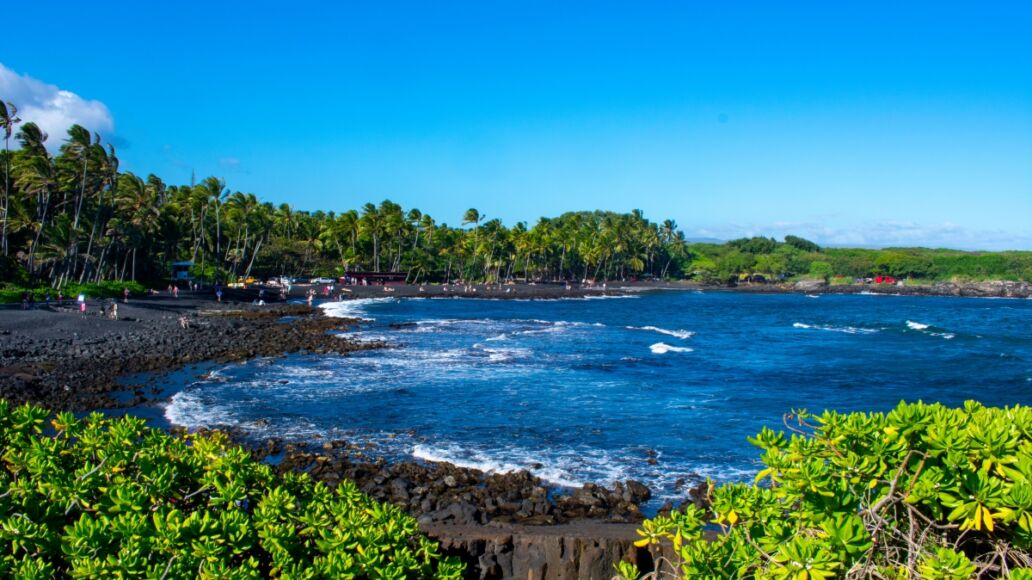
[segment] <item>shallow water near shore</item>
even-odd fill
[[[779,429],[782,415],[793,408],[884,411],[904,399],[959,404],[971,398],[989,405],[1030,404],[1032,396],[1032,301],[918,297],[761,295],[715,292],[657,292],[622,298],[520,301],[453,299],[373,299],[323,305],[327,315],[367,318],[351,339],[385,341],[392,347],[345,356],[292,356],[216,366],[202,380],[185,372],[165,378],[163,388],[177,391],[162,413],[167,422],[192,428],[221,425],[240,426],[259,436],[299,440],[339,438],[375,444],[377,452],[395,459],[420,458],[488,470],[526,469],[560,487],[636,479],[652,488],[656,497],[647,510],[667,499],[684,498],[678,479],[751,480],[760,454],[745,439],[766,425]]]

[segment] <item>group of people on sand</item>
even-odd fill
[[[352,290],[342,287],[337,289],[334,284],[330,284],[323,287],[321,292],[325,301],[344,301],[348,294],[352,294]],[[305,294],[306,298],[306,302],[310,307],[318,293],[314,287],[308,289]],[[286,294],[280,293],[283,299],[287,298]]]
[[[34,293],[30,291],[26,291],[22,296],[22,310],[34,310],[37,306]],[[50,294],[49,292],[46,294],[45,301],[47,307],[50,303]]]
[[[100,302],[98,313],[101,317],[116,320],[118,319],[118,301],[114,298],[109,298]],[[80,293],[76,298],[76,303],[81,317],[85,318],[89,312],[86,293]],[[123,295],[123,303],[128,303],[128,289],[126,289]]]

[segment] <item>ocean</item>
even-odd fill
[[[168,423],[193,428],[224,425],[246,428],[257,437],[279,437],[290,440],[341,439],[370,445],[375,452],[392,459],[443,461],[494,472],[525,469],[561,488],[634,479],[653,488],[652,510],[665,499],[683,499],[685,483],[708,477],[720,481],[750,481],[758,469],[760,452],[745,440],[765,426],[782,429],[782,416],[792,410],[887,411],[904,399],[959,405],[970,398],[988,405],[1032,404],[1032,300],[842,295],[756,294],[725,292],[659,291],[624,297],[547,300],[424,299],[374,299],[322,304],[327,315],[366,319],[348,338],[389,343],[389,348],[342,356],[297,355],[218,366],[201,378],[169,375],[175,394],[163,412]]]

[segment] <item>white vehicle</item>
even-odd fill
[[[335,279],[323,277],[313,278],[311,281],[312,284],[331,284],[336,282]]]

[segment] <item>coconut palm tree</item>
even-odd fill
[[[101,145],[99,134],[95,134],[95,140],[92,148],[95,157],[99,162],[98,173],[102,181],[97,188],[96,214],[92,225],[86,252],[87,261],[91,260],[95,237],[98,232],[103,236],[106,231],[104,220],[105,216],[104,209],[104,190],[105,186],[114,197],[117,182],[119,162],[114,147],[109,145],[106,153]],[[98,278],[104,262],[105,247],[101,250],[101,254],[97,261],[96,274]],[[87,269],[85,263],[80,276],[80,283],[87,277]]]
[[[367,203],[363,206],[360,221],[360,225],[361,231],[371,239],[373,246],[372,266],[374,271],[380,271],[380,242],[384,232],[384,220],[378,208],[373,203]]]
[[[4,256],[8,256],[8,220],[11,183],[10,176],[10,141],[15,125],[21,121],[17,116],[17,107],[12,103],[0,100],[0,128],[3,132],[5,145],[4,156],[4,178],[3,197],[0,209],[2,213],[2,235],[0,235],[0,244]]]
[[[156,238],[159,220],[161,216],[159,194],[160,189],[150,175],[147,182],[130,172],[120,176],[117,192],[113,195],[116,212],[126,229],[125,236],[138,242],[132,245],[131,250],[126,252],[124,263],[128,262],[131,253],[131,279],[136,281],[137,250],[142,246],[149,250],[148,243]],[[121,280],[127,267],[123,264]]]
[[[16,168],[18,175],[14,185],[28,196],[35,196],[35,210],[32,226],[34,233],[28,255],[28,270],[30,274],[36,274],[34,259],[47,219],[54,178],[52,161],[45,145],[48,135],[32,122],[27,122],[22,126],[17,135],[23,153]]]
[[[225,180],[212,176],[204,179],[198,186],[204,195],[208,203],[214,206],[216,221],[215,246],[215,256],[220,260],[222,259],[221,244],[221,207],[228,192]]]

